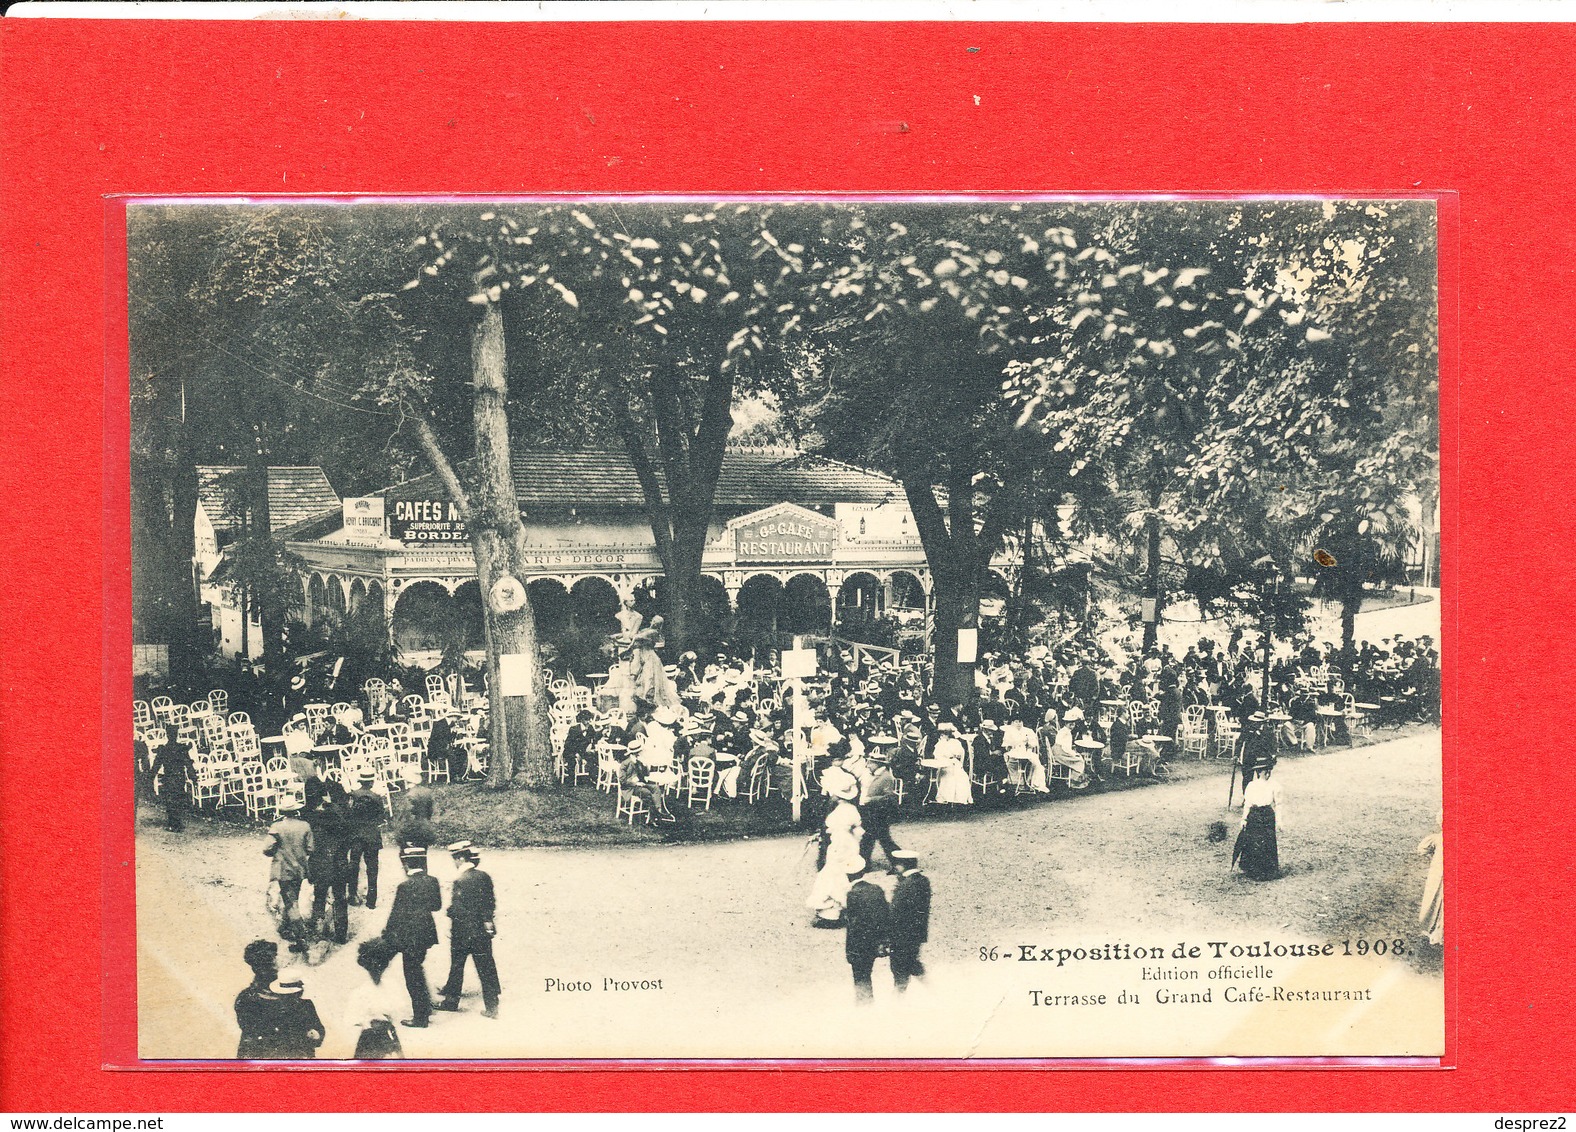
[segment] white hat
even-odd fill
[[[656,709],[653,714],[653,720],[658,723],[664,725],[671,725],[677,722],[679,718],[677,712],[669,706],[665,705]]]
[[[1081,708],[1073,707],[1067,711],[1063,718],[1064,722],[1084,720],[1085,716]]]

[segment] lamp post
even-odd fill
[[[1272,635],[1280,578],[1280,572],[1272,557],[1266,554],[1253,564],[1266,573],[1266,586],[1262,611],[1263,661],[1261,708],[1267,716],[1269,712],[1270,673],[1272,649]]]

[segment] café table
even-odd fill
[[[263,761],[266,763],[276,756],[282,757],[287,754],[287,746],[283,735],[274,735],[264,737],[259,740],[261,748]]]
[[[1324,705],[1316,708],[1318,745],[1327,746],[1329,742],[1329,734],[1336,720],[1343,718],[1343,711],[1328,705]]]

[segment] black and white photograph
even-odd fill
[[[112,756],[134,766],[136,1012],[140,1062],[1377,1058],[1437,1065],[1445,1047],[1444,775],[1441,724],[1438,240],[1434,199],[942,198],[897,199],[150,199],[126,206],[134,742]]]

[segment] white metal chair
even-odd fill
[[[1134,742],[1129,742],[1125,746],[1121,758],[1111,758],[1110,763],[1113,771],[1123,771],[1129,778],[1140,768],[1142,760]],[[1206,746],[1207,744],[1207,730],[1206,732]]]
[[[207,698],[212,710],[221,717],[225,717],[228,710],[228,692],[224,689],[219,688],[209,691]]]
[[[691,808],[699,800],[708,812],[713,795],[715,780],[715,761],[705,756],[692,756],[688,761],[688,797]]]
[[[598,791],[607,792],[611,791],[617,786],[619,768],[617,760],[609,750],[599,746],[597,750],[597,760],[598,769],[595,787]]]
[[[146,701],[134,700],[133,707],[134,728],[139,731],[153,726],[155,719],[151,707]]]
[[[1241,728],[1240,722],[1234,717],[1220,712],[1216,722],[1216,757],[1235,759],[1238,742],[1240,738]]]
[[[1194,704],[1186,707],[1182,721],[1179,736],[1180,748],[1183,753],[1196,753],[1201,762],[1207,756],[1209,743],[1208,725],[1205,709],[1202,705]]]
[[[642,816],[646,824],[650,824],[651,815],[642,798],[632,792],[626,792],[619,783],[615,811],[615,819],[626,816],[631,827],[636,816]]]
[[[169,713],[174,704],[170,697],[161,695],[153,698],[150,704],[150,709],[156,719],[161,722],[168,721]]]

